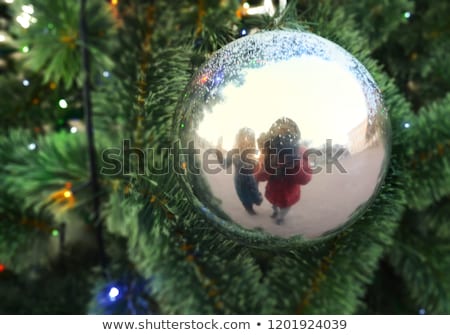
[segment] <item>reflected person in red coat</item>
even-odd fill
[[[256,181],[267,181],[265,192],[265,196],[272,205],[273,211],[272,218],[276,219],[276,224],[282,224],[290,208],[300,200],[301,190],[300,185],[305,185],[310,182],[312,176],[312,172],[305,154],[305,148],[300,147],[300,132],[298,127],[295,122],[288,118],[279,118],[272,126],[267,134],[264,134],[265,140],[261,155],[261,163],[255,175]]]

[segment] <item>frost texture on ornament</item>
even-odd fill
[[[380,103],[380,93],[374,80],[361,63],[353,56],[340,46],[312,33],[301,33],[293,31],[269,31],[260,34],[248,36],[237,40],[215,53],[208,62],[200,69],[187,94],[194,96],[207,96],[207,102],[214,99],[218,92],[218,87],[225,81],[233,81],[237,86],[242,78],[243,68],[253,68],[262,67],[271,63],[276,63],[304,56],[313,56],[328,61],[337,63],[342,67],[348,69],[360,82],[369,106],[369,123],[375,115]]]
[[[176,115],[175,136],[187,148],[190,142],[196,148],[183,163],[182,183],[186,188],[192,203],[212,221],[240,236],[241,228],[256,234],[288,238],[312,239],[330,235],[355,221],[367,208],[377,193],[386,173],[390,151],[390,125],[379,88],[365,67],[353,56],[335,43],[313,34],[293,31],[268,31],[240,38],[218,51],[196,73],[187,88]]]

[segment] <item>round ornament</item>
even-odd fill
[[[379,189],[387,170],[390,152],[390,123],[379,88],[365,67],[347,51],[330,41],[311,33],[292,31],[266,31],[240,38],[220,49],[199,69],[187,87],[176,114],[175,123],[175,136],[181,147],[176,150],[175,169],[187,191],[189,200],[213,222],[227,231],[246,238],[252,242],[265,241],[307,240],[312,241],[329,236],[354,222],[367,208]]]

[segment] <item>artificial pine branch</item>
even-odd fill
[[[425,217],[421,215],[419,216],[415,213],[411,213],[404,218],[404,223],[396,236],[395,243],[395,247],[392,247],[389,253],[389,260],[396,273],[402,277],[409,294],[419,308],[424,308],[427,314],[450,314],[450,299],[449,295],[450,289],[449,285],[450,281],[450,240],[447,235],[442,236],[425,221]]]
[[[408,120],[410,127],[404,132],[406,139],[411,145],[406,149],[407,157],[405,157],[405,169],[409,170],[411,175],[411,179],[406,191],[409,207],[415,209],[422,210],[450,193],[450,131],[450,119],[448,115],[450,112],[450,93],[446,97],[433,103],[421,109],[419,114],[416,118],[412,118]]]

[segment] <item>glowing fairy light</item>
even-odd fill
[[[23,5],[22,7],[22,11],[27,14],[32,15],[34,13],[34,9],[33,5]]]
[[[111,301],[115,301],[118,296],[119,296],[120,292],[118,288],[116,287],[111,287],[108,293],[108,296]]]
[[[274,5],[272,0],[264,0],[263,4],[259,6],[253,6],[253,7],[247,2],[243,3],[242,6],[242,13],[245,15],[267,15],[274,16],[276,12],[276,9]],[[284,10],[287,4],[287,0],[280,0],[279,3],[279,10],[280,12]]]
[[[25,29],[27,29],[30,27],[32,23],[36,23],[37,19],[31,15],[34,14],[34,7],[31,5],[24,5],[20,8],[22,8],[22,13],[16,17],[16,21]]]
[[[58,103],[60,108],[65,109],[68,107],[68,104],[66,100],[64,99],[60,99]]]

